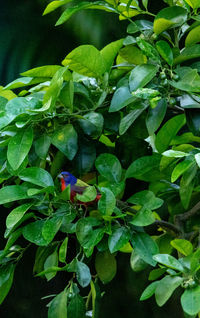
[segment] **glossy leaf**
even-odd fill
[[[156,43],[156,47],[159,53],[166,62],[171,66],[173,63],[173,53],[171,47],[169,45],[166,41],[161,40]]]
[[[125,177],[128,178],[135,178],[139,180],[148,181],[153,181],[160,180],[162,177],[159,166],[160,166],[160,156],[156,154],[155,154],[151,156],[147,156],[139,158],[132,163],[127,169]]]
[[[140,209],[134,217],[132,221],[129,222],[132,224],[138,226],[146,226],[152,224],[155,220],[155,218],[151,210],[148,209],[144,207],[141,209]]]
[[[26,190],[22,186],[16,185],[9,185],[11,186],[6,186],[1,188],[0,191],[0,204],[4,204],[10,202],[16,201],[24,199],[27,199],[28,197]]]
[[[164,124],[157,134],[155,144],[158,151],[159,152],[161,153],[165,151],[168,147],[171,141],[176,135],[181,128],[183,127],[186,122],[185,115],[178,115],[173,117]]]
[[[101,195],[102,193],[100,200],[98,202],[98,208],[102,215],[106,215],[104,216],[111,215],[113,213],[116,203],[116,199],[113,193],[110,189],[102,187],[100,190],[101,190]]]
[[[128,229],[124,227],[120,227],[120,228],[115,229],[111,235],[108,240],[108,244],[110,252],[113,253],[117,251],[122,247],[128,242],[130,238],[130,234]]]
[[[156,262],[153,258],[153,255],[157,253],[158,251],[158,247],[156,243],[154,241],[148,234],[144,233],[133,234],[131,240],[133,247],[136,251],[139,256],[147,263],[153,266],[157,265],[156,264]]]
[[[180,286],[183,281],[183,278],[181,277],[177,277],[165,276],[164,278],[159,281],[155,291],[155,296],[158,306],[163,306],[166,302],[171,296],[175,289]]]
[[[154,282],[147,286],[147,287],[143,292],[140,298],[141,301],[148,299],[152,296],[153,296],[157,287],[159,283],[157,280],[156,282]]]
[[[80,118],[79,123],[85,134],[86,134],[92,137],[96,138],[100,136],[103,128],[104,119],[103,117],[100,113],[94,112],[90,112],[83,116],[83,119],[81,119]]]
[[[48,4],[43,13],[43,15],[49,14],[51,12],[55,10],[61,6],[65,4],[66,4],[72,0],[54,0],[56,1],[52,1]]]
[[[109,109],[109,112],[116,112],[135,101],[137,99],[130,93],[130,89],[126,86],[122,86],[117,89],[113,95]]]
[[[44,246],[48,245],[48,243],[44,238],[42,234],[42,231],[44,224],[45,221],[43,220],[40,220],[30,223],[23,228],[23,235],[25,239],[39,246]]]
[[[85,75],[91,77],[99,77],[106,71],[106,67],[104,61],[104,60],[100,52],[94,46],[90,45],[82,45],[78,47],[77,47],[66,56],[62,63],[64,66],[69,65],[70,69],[80,74]]]
[[[142,113],[147,107],[147,105],[145,104],[139,104],[133,108],[136,108],[129,113],[129,114],[122,118],[121,122],[120,123],[119,130],[119,134],[122,135],[123,135],[134,122]]]
[[[145,64],[143,65],[139,65],[134,68],[131,72],[129,78],[129,83],[131,92],[139,88],[141,88],[143,87],[151,81],[156,74],[157,72],[157,67],[151,64]]]
[[[122,58],[131,64],[138,65],[146,63],[147,59],[143,52],[134,45],[130,44],[120,50],[119,53]]]
[[[48,309],[48,318],[56,318],[54,317],[61,318],[67,318],[67,293],[64,291],[59,294],[52,300]]]
[[[135,250],[132,250],[130,261],[130,265],[132,270],[135,272],[139,272],[145,270],[148,265],[137,253]]]
[[[167,104],[166,99],[162,98],[164,99],[159,100],[157,105],[155,108],[149,107],[148,114],[146,120],[146,124],[149,134],[152,135],[158,129],[164,118],[167,110]]]
[[[188,60],[194,59],[195,58],[199,58],[200,56],[200,44],[196,44],[185,48],[181,51],[180,55],[179,55],[174,59],[174,63],[175,65],[180,64]]]
[[[123,44],[123,39],[121,39],[110,43],[106,46],[100,51],[102,58],[103,56],[105,67],[106,67],[106,71],[108,72],[113,64],[115,57],[122,46]]]
[[[77,262],[77,268],[76,272],[77,280],[81,286],[81,287],[85,288],[84,287],[88,286],[91,280],[91,276],[90,271],[88,266],[82,262],[78,261]]]
[[[103,154],[101,154],[96,160],[95,164],[96,168],[100,174],[101,175],[109,181],[117,183],[121,181],[122,169],[121,165],[117,157],[111,154],[107,153]]]
[[[127,201],[129,203],[143,206],[148,209],[152,210],[157,209],[162,206],[162,204],[165,202],[161,199],[156,197],[153,192],[145,190],[144,191],[138,192],[131,196]]]
[[[60,129],[56,131],[55,132],[52,137],[52,144],[56,147],[70,160],[72,160],[74,157],[76,153],[78,148],[77,141],[78,137],[76,132],[74,128],[71,124],[67,124]]]
[[[44,271],[45,271],[53,267],[57,267],[58,265],[58,257],[57,250],[53,250],[55,251],[50,255],[49,255],[45,261],[44,266]],[[48,281],[55,277],[57,273],[56,271],[47,273],[46,272],[45,276],[47,280]]]
[[[176,239],[172,240],[170,244],[178,251],[182,254],[186,256],[190,255],[193,251],[193,246],[191,242],[187,240],[183,239]]]
[[[183,8],[179,6],[173,6],[171,7],[162,9],[156,16],[154,22],[154,32],[157,34],[159,34],[166,30],[170,28],[176,27],[182,25],[187,19],[187,11]]]
[[[167,254],[158,254],[153,256],[153,259],[162,264],[170,268],[174,269],[178,271],[184,272],[184,270],[182,264],[176,259],[172,256]]]
[[[68,237],[66,237],[62,243],[59,249],[59,261],[64,263],[66,262],[66,258],[68,243]]]
[[[78,294],[77,294],[71,299],[70,300],[67,309],[67,317],[70,318],[80,318],[85,317],[85,303],[83,298]]]
[[[35,167],[29,167],[31,168],[27,168],[21,171],[19,175],[20,179],[31,183],[37,185],[41,187],[53,187],[54,185],[53,179],[52,178],[50,174],[45,170],[41,168]]]
[[[20,74],[23,76],[34,77],[45,77],[50,78],[48,77],[53,77],[54,75],[61,67],[60,65],[44,65],[46,66],[42,66],[31,69]]]
[[[43,135],[37,139],[35,141],[34,145],[36,154],[37,154],[40,159],[45,160],[51,143],[51,138],[47,135],[43,134],[45,135]]]
[[[183,161],[177,164],[172,172],[171,178],[171,182],[175,182],[181,175],[191,167],[194,165],[194,158],[189,156],[188,158],[187,158]]]
[[[45,241],[46,240],[47,242],[51,242],[56,234],[59,230],[61,226],[63,220],[63,216],[55,216],[51,218],[46,220],[43,226],[42,231],[42,235]]]
[[[99,278],[104,284],[108,283],[115,277],[117,269],[117,265],[116,260],[114,255],[107,251],[103,252],[98,252],[96,256],[95,263],[95,268],[97,272],[97,274]]]
[[[14,137],[12,137],[8,145],[7,157],[9,163],[13,169],[13,170],[17,170],[23,162],[28,154],[33,142],[33,131],[31,127],[28,127],[25,131],[21,131],[17,133]]]
[[[196,315],[197,315],[200,310],[200,286],[197,286],[197,287],[185,290],[181,297],[181,304],[183,308],[184,312],[191,316]]]
[[[194,9],[199,8],[200,6],[200,4],[198,0],[185,0],[187,3],[188,4]]]
[[[28,203],[21,205],[12,210],[7,217],[6,222],[6,224],[7,228],[11,228],[15,226],[23,217],[25,213],[29,210],[32,205],[32,203]]]
[[[10,264],[2,265],[0,267],[0,303],[1,305],[7,295],[12,285],[14,273],[15,267],[16,266],[12,263],[8,263]]]

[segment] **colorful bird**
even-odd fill
[[[61,182],[61,190],[64,191],[66,187],[70,185],[70,199],[73,203],[76,195],[76,194],[80,194],[81,195],[89,185],[83,181],[79,179],[78,179],[69,172],[64,172],[66,171],[62,172],[57,176],[60,178]],[[97,195],[95,200],[86,203],[80,202],[82,201],[77,201],[78,203],[86,205],[91,204],[98,201],[101,197],[101,194],[97,191]]]

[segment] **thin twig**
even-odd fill
[[[166,221],[161,220],[157,220],[152,224],[158,225],[164,228],[171,230],[176,234],[178,234],[182,233],[181,229],[175,225]]]

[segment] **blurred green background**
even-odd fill
[[[62,26],[54,27],[55,22],[59,15],[59,10],[47,16],[42,17],[42,13],[48,1],[34,0],[6,0],[2,6],[0,12],[0,85],[5,85],[19,76],[19,73],[31,68],[47,64],[60,64],[65,55],[80,44],[92,44],[99,48],[101,48],[110,42],[124,36],[126,31],[127,21],[119,22],[117,16],[96,10],[94,11],[89,10],[76,14],[72,19]],[[106,292],[102,300],[100,308],[100,318],[120,318],[124,317],[129,318],[137,317],[144,318],[150,317],[155,318],[179,318],[183,317],[178,297],[179,290],[162,308],[158,308],[155,303],[154,299],[143,302],[139,302],[139,297],[147,284],[148,270],[144,273],[134,273],[130,268],[130,254],[118,254],[118,270],[117,275],[112,283],[102,287]],[[14,284],[8,296],[3,304],[0,308],[0,318],[43,318],[47,317],[47,309],[45,306],[49,300],[41,300],[41,297],[59,292],[66,286],[67,280],[64,274],[57,275],[55,279],[47,283],[44,279],[36,278],[32,278],[32,268],[34,261],[35,249],[33,248],[27,251],[27,252],[17,268],[15,275]],[[3,235],[6,213],[2,211],[2,216],[0,232],[1,234],[1,249],[4,245]],[[150,4],[155,12],[163,6],[163,2],[152,0]]]

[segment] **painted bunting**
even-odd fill
[[[73,203],[76,195],[77,194],[83,194],[84,190],[89,186],[88,184],[72,175],[70,172],[64,172],[66,171],[62,172],[57,176],[60,178],[61,182],[61,190],[64,191],[66,187],[70,185],[70,199]],[[101,197],[101,194],[97,191],[97,195],[95,200],[86,203],[80,202],[82,201],[77,201],[78,203],[86,205],[91,204],[98,201]]]

